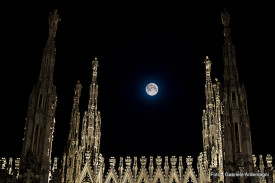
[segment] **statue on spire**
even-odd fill
[[[78,80],[76,85],[75,86],[75,96],[80,97],[81,93],[82,86],[79,80]]]
[[[48,20],[49,22],[49,26],[50,34],[52,33],[54,34],[52,34],[53,36],[54,37],[55,37],[55,33],[57,29],[58,23],[58,22],[62,20],[59,18],[59,13],[58,15],[57,10],[54,10],[54,13],[51,12]]]
[[[223,22],[224,27],[229,27],[230,19],[230,15],[225,8],[224,8],[221,14],[222,24]]]
[[[206,71],[206,79],[209,80],[210,80],[211,66],[212,62],[210,60],[208,56],[206,56],[206,58],[204,62],[205,63]]]

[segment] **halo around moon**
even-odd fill
[[[154,83],[149,83],[146,87],[146,92],[148,95],[153,96],[157,94],[158,92],[158,86]]]

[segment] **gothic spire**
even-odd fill
[[[98,61],[96,56],[95,58],[92,62],[92,82],[90,86],[89,100],[89,104],[88,109],[91,110],[97,109],[97,99],[98,93],[97,76],[97,71],[99,64],[98,66]]]
[[[39,182],[48,182],[49,178],[49,170],[51,159],[53,137],[55,122],[55,117],[56,105],[57,99],[56,88],[53,84],[53,76],[55,60],[55,51],[54,40],[58,23],[60,20],[56,9],[54,13],[50,13],[49,20],[49,34],[46,46],[45,46],[42,58],[40,73],[37,83],[34,85],[33,89],[29,98],[29,106],[26,120],[22,151],[20,162],[20,174],[19,178],[21,182],[30,182],[30,180],[35,179],[39,180]]]
[[[81,92],[82,86],[79,80],[78,80],[75,86],[75,89],[73,106],[71,115],[70,128],[67,144],[67,148],[65,148],[65,151],[63,156],[62,177],[62,183],[67,182],[71,182],[76,179],[77,176],[79,172],[77,167],[75,166],[78,166],[79,153],[78,148],[79,150],[79,142],[78,144],[79,138],[79,130],[80,120],[79,103],[79,99],[81,95]]]
[[[211,75],[210,77],[211,71],[211,66],[212,62],[210,61],[208,56],[206,56],[206,58],[204,62],[205,63],[206,71],[206,79],[207,81],[211,80]]]
[[[214,109],[214,96],[213,85],[212,85],[210,73],[211,73],[211,61],[210,61],[208,56],[206,56],[206,58],[204,62],[205,63],[206,71],[206,77],[205,92],[206,104],[206,108],[203,112],[203,133],[205,138],[204,141],[204,148],[205,150],[211,148],[214,142],[213,143],[213,138],[210,137],[213,136],[213,126],[215,126]]]
[[[208,56],[206,56],[206,58],[204,62],[205,63],[206,75],[205,93],[206,97],[206,102],[207,108],[205,109],[209,110],[207,109],[212,109],[214,101],[213,86],[211,80],[211,66],[212,62],[210,60]]]
[[[101,121],[100,110],[99,112],[97,106],[98,96],[98,92],[97,77],[98,61],[96,57],[92,62],[92,82],[90,86],[89,99],[88,110],[84,115],[83,119],[83,123],[81,135],[82,142],[81,142],[83,157],[86,156],[87,158],[83,160],[86,163],[88,163],[92,165],[94,169],[94,172],[98,167],[98,161],[100,154],[100,150],[99,152],[100,147],[101,129]]]
[[[73,107],[71,115],[70,129],[68,141],[78,141],[79,136],[78,138],[79,126],[80,120],[79,103],[79,99],[81,95],[81,92],[82,86],[79,80],[78,80],[75,86],[75,91],[74,98]]]
[[[210,167],[208,167],[220,173],[219,181],[223,181],[223,170],[222,139],[221,119],[221,115],[220,92],[219,94],[220,86],[220,82],[216,79],[214,84],[212,84],[211,77],[211,65],[212,63],[207,55],[204,64],[205,62],[206,76],[205,93],[206,101],[206,105],[205,110],[203,110],[202,122],[203,132],[202,130],[203,138],[203,149],[208,162],[211,162]]]
[[[237,81],[238,81],[238,72],[236,64],[236,61],[235,48],[232,42],[231,35],[231,29],[229,25],[230,23],[230,15],[227,11],[226,9],[223,9],[221,16],[222,22],[224,26],[224,44],[223,48],[224,66],[224,79],[227,80],[233,79]]]
[[[59,17],[59,13],[58,15],[57,10],[54,10],[54,13],[51,12],[48,20],[49,24],[49,33],[47,42],[43,52],[42,62],[40,71],[39,80],[45,80],[51,83],[52,83],[53,79],[53,74],[55,62],[55,56],[56,52],[55,43],[54,39],[55,39],[57,29],[59,21],[61,20]]]
[[[250,127],[250,123],[247,108],[247,102],[245,89],[243,84],[241,85],[239,81],[238,72],[236,64],[236,59],[235,48],[232,42],[229,23],[230,25],[230,16],[228,12],[224,9],[221,14],[221,19],[224,26],[224,44],[223,48],[224,66],[224,84],[223,101],[224,111],[223,115],[224,137],[224,143],[223,147],[225,152],[224,154],[226,171],[230,171],[235,172],[242,168],[249,173],[252,169],[252,148]],[[229,182],[230,177],[227,177],[227,178]]]

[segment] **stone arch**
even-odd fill
[[[109,170],[107,175],[106,176],[104,183],[112,183],[110,182],[114,183],[118,183],[119,182],[118,179],[117,175],[114,169],[113,168]]]
[[[83,183],[82,182],[85,177],[90,177],[88,178],[92,181],[90,182],[93,183],[92,174],[91,168],[90,167],[88,163],[86,163],[80,175],[79,182],[79,183]]]
[[[193,182],[194,183],[198,183],[198,181],[193,171],[191,170],[193,169],[188,169],[185,174],[183,181],[183,183],[187,183],[189,181],[190,177]]]
[[[179,183],[179,181],[180,183],[179,178],[176,171],[171,172],[173,171],[171,171],[169,176],[168,183],[174,183],[172,182]]]
[[[161,183],[164,183],[165,182],[163,174],[161,170],[159,170],[155,172],[155,175],[153,180],[152,183],[158,183],[158,181],[159,179]]]
[[[133,183],[133,177],[131,171],[130,172],[129,170],[125,172],[123,177],[121,183]]]
[[[149,179],[147,172],[143,170],[144,171],[141,171],[138,177],[137,182],[138,183],[142,183],[142,181],[143,179],[145,183],[149,183],[150,182]]]

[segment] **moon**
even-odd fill
[[[149,83],[146,87],[146,92],[148,95],[153,96],[157,94],[158,92],[158,86],[154,83]]]

